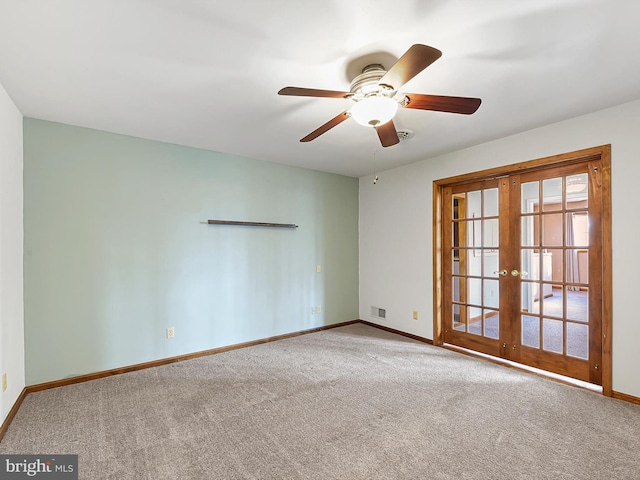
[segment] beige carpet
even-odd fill
[[[640,479],[640,407],[421,343],[361,324],[357,324],[258,346],[28,395],[0,446],[0,453],[78,453],[80,479],[455,479]]]

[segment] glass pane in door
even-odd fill
[[[563,354],[563,341],[564,337],[563,326],[563,321],[545,318],[543,320],[543,350]]]
[[[580,324],[571,322],[567,322],[567,330],[566,334],[567,338],[567,355],[588,360],[589,349],[588,338],[588,326],[585,324]]]
[[[461,306],[458,304],[454,304],[452,310],[453,316],[452,321],[453,329],[459,331],[466,331],[466,324],[461,317]]]
[[[499,280],[483,279],[483,306],[491,308],[498,309],[499,307]]]
[[[485,325],[484,326],[484,336],[490,338],[499,339],[499,311],[495,310],[485,309],[483,313]]]
[[[522,315],[521,320],[521,343],[526,346],[534,348],[540,348],[540,321],[539,317],[526,315]]]
[[[497,217],[499,214],[499,190],[496,188],[492,188],[490,189],[486,189],[483,191],[484,195],[484,206],[483,217]]]
[[[588,198],[587,194],[588,186],[588,173],[580,173],[580,174],[565,176],[566,205],[566,209],[581,208],[586,208],[588,205]]]
[[[562,208],[563,178],[561,177],[542,180],[542,210],[546,212],[549,211],[556,211]]]
[[[525,214],[537,212],[539,211],[540,182],[538,180],[533,182],[526,182],[521,184],[521,213]]]
[[[467,192],[466,194],[467,206],[466,213],[466,218],[480,218],[481,216],[482,195],[480,189],[475,191]]]
[[[554,282],[558,283],[564,281],[564,258],[563,249],[559,248],[549,248],[543,250],[542,259],[543,264],[542,269],[543,276],[542,280],[548,282]]]
[[[542,286],[543,290],[542,307],[542,311],[543,315],[553,317],[562,318],[564,313],[564,300],[562,288],[556,285],[543,283]]]
[[[567,301],[567,311],[566,315],[567,319],[585,323],[589,323],[589,292],[587,287],[568,286],[565,288]]]
[[[457,303],[463,302],[465,297],[464,292],[464,287],[463,278],[457,276],[453,276],[453,285],[452,289],[453,295],[453,301]]]
[[[539,233],[540,229],[539,225],[540,219],[540,215],[530,215],[526,216],[522,216],[521,221],[521,242],[522,246],[536,246],[540,245]]]
[[[555,213],[553,214],[546,214],[542,216],[542,243],[543,247],[549,247],[562,246],[563,238],[563,213]]]
[[[478,307],[467,307],[469,323],[468,328],[468,332],[477,335],[482,335],[483,326],[482,315],[482,309]]]

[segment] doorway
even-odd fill
[[[602,386],[605,394],[611,395],[611,280],[610,149],[608,145],[434,182],[434,306],[434,343],[454,345]]]

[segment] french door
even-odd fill
[[[603,219],[602,158],[591,158],[581,162],[518,170],[514,173],[443,186],[441,200],[442,338],[444,342],[597,384],[602,385],[603,341],[603,277],[604,261],[602,228]]]

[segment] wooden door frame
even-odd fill
[[[602,251],[603,255],[602,274],[603,297],[602,306],[602,386],[604,396],[613,396],[612,379],[612,257],[611,189],[611,144],[600,146],[499,167],[433,181],[433,306],[434,310],[433,333],[433,345],[444,345],[443,298],[443,261],[442,246],[443,192],[445,187],[457,184],[462,184],[491,178],[495,178],[553,167],[600,160],[602,161],[601,181],[602,203]]]

